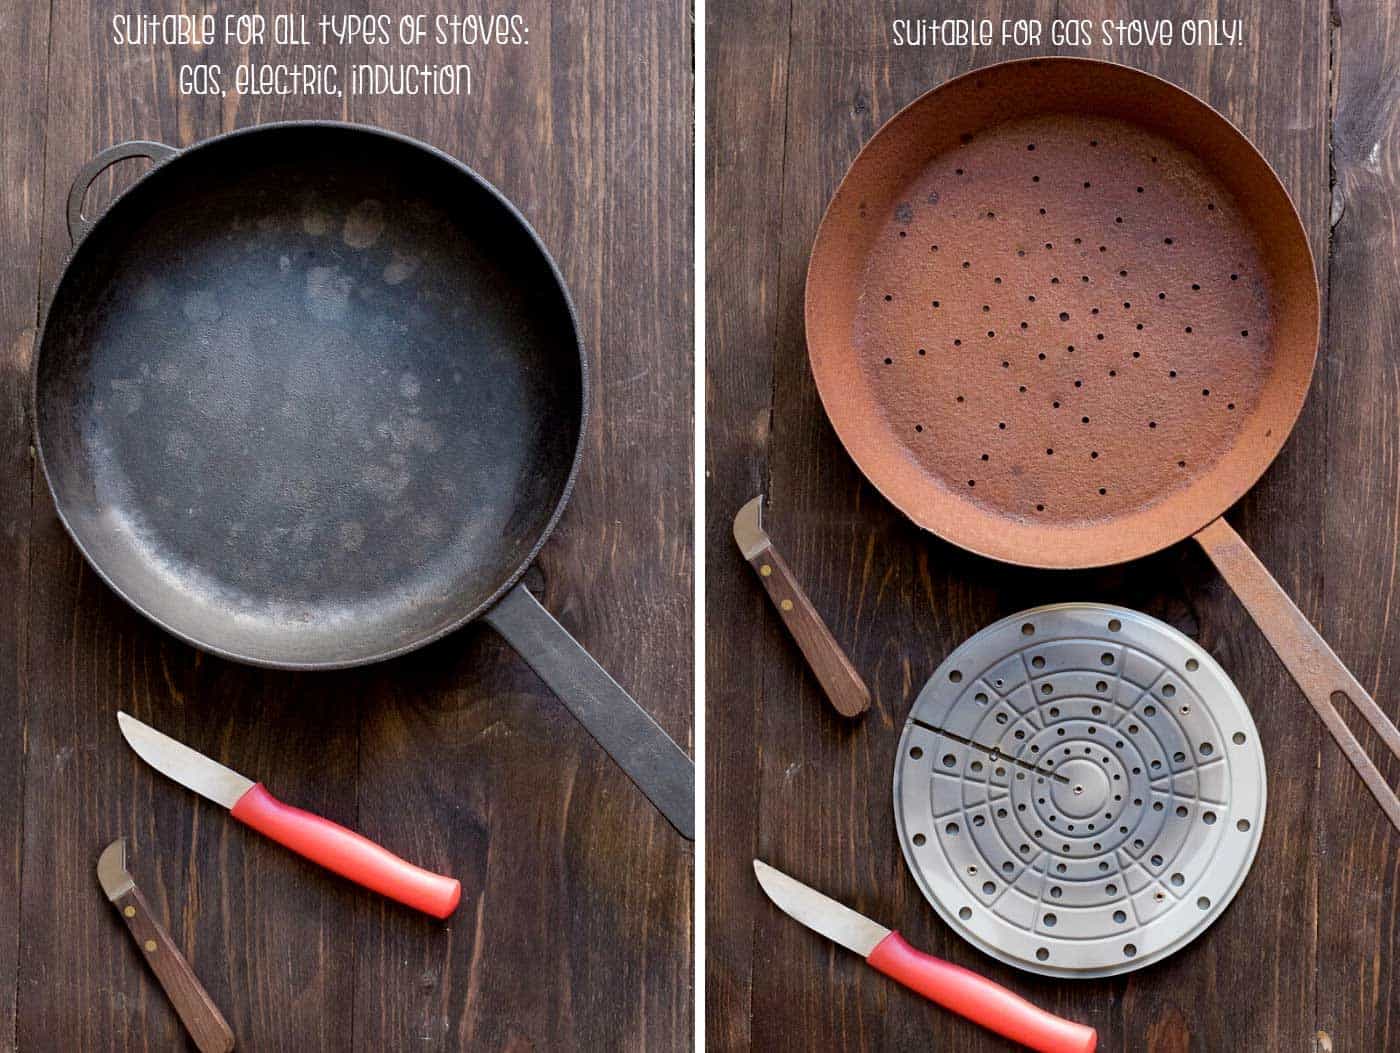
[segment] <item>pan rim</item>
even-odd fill
[[[1226,513],[1256,485],[1278,458],[1297,425],[1315,377],[1322,336],[1321,298],[1316,261],[1305,225],[1278,172],[1247,135],[1208,102],[1163,77],[1124,63],[1080,56],[1046,55],[991,62],[943,81],[906,102],[869,137],[847,167],[822,212],[804,276],[803,317],[808,363],[824,412],[844,450],[870,485],[917,527],[976,555],[1012,565],[1051,570],[1089,569],[1117,565],[1153,555],[1193,536]],[[1229,499],[1208,508],[1198,499],[1195,513],[1179,515],[1172,537],[1159,528],[1151,544],[1125,544],[1107,555],[1094,555],[1099,550],[1082,544],[1054,544],[1056,537],[1081,538],[1083,525],[1032,525],[1040,534],[1040,540],[1009,537],[1013,525],[1019,532],[1021,522],[1008,513],[989,510],[949,491],[921,504],[891,492],[897,488],[889,470],[868,470],[869,450],[858,456],[857,448],[884,445],[883,439],[863,443],[847,419],[843,428],[832,408],[839,401],[830,376],[825,385],[813,336],[815,312],[813,289],[817,267],[841,251],[832,230],[834,215],[854,174],[889,131],[933,96],[993,72],[1032,66],[1075,66],[1105,70],[1147,81],[1183,106],[1196,108],[1247,150],[1283,201],[1309,268],[1311,295],[1306,312],[1312,316],[1311,350],[1307,358],[1307,383],[1278,423],[1266,456],[1239,473],[1226,490]],[[1141,509],[1109,517],[1098,524],[1111,523],[1122,533],[1140,537],[1133,520],[1178,503],[1189,487]],[[994,542],[974,539],[977,529],[960,524],[956,510],[969,508],[1008,527]],[[924,507],[941,510],[933,515]]]
[[[288,120],[249,125],[196,142],[155,163],[107,205],[67,253],[61,273],[46,304],[30,361],[29,400],[35,454],[61,524],[89,567],[125,603],[167,633],[204,652],[253,667],[297,671],[327,671],[371,665],[413,652],[441,639],[482,616],[518,584],[552,534],[570,500],[582,460],[590,412],[590,373],[578,312],[556,259],[518,207],[500,190],[463,161],[418,138],[370,124],[333,120]],[[120,587],[89,552],[59,501],[42,440],[39,406],[39,374],[53,309],[68,282],[83,248],[135,190],[156,173],[211,146],[266,132],[312,128],[325,129],[368,136],[419,149],[438,162],[446,162],[496,201],[512,219],[547,266],[565,306],[579,361],[580,405],[572,461],[553,510],[527,554],[485,599],[462,615],[407,642],[346,659],[294,661],[272,660],[215,643],[179,628],[143,605]]]

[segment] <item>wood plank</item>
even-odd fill
[[[1400,321],[1398,248],[1400,244],[1400,150],[1396,143],[1399,90],[1392,75],[1400,50],[1400,12],[1383,1],[1336,4],[1333,34],[1333,236],[1329,267],[1329,336],[1312,397],[1324,402],[1326,423],[1326,496],[1320,560],[1325,588],[1321,629],[1360,681],[1392,719],[1400,720],[1400,434],[1400,349],[1393,338]],[[1400,971],[1393,960],[1400,941],[1400,841],[1340,753],[1331,748],[1322,751],[1321,783],[1325,788],[1317,851],[1325,861],[1319,889],[1319,976],[1340,981],[1319,984],[1317,1031],[1330,1037],[1335,1048],[1400,1049]],[[1400,762],[1388,757],[1376,736],[1355,713],[1345,714],[1394,787],[1400,784]]]
[[[25,798],[26,838],[18,1048],[101,1048],[117,1034],[136,1047],[170,1048],[182,1041],[182,1028],[142,964],[120,937],[118,922],[95,887],[92,868],[98,851],[118,835],[128,835],[131,869],[244,1046],[274,1048],[289,1036],[308,1050],[336,1050],[341,1024],[323,1018],[322,1005],[347,1005],[353,990],[353,950],[334,937],[356,893],[258,837],[139,763],[120,740],[112,713],[120,707],[244,771],[266,777],[287,800],[354,826],[353,787],[357,740],[348,682],[267,674],[203,656],[169,638],[121,603],[84,564],[58,523],[43,479],[35,475],[33,586],[30,593],[32,702]],[[50,83],[87,90],[55,90],[49,118],[42,288],[47,299],[66,257],[69,239],[61,213],[70,180],[81,164],[111,143],[134,137],[185,145],[239,123],[277,118],[285,112],[282,100],[266,96],[226,113],[218,100],[176,96],[177,65],[192,58],[175,50],[127,51],[114,46],[106,20],[85,2],[54,5]],[[136,174],[125,165],[97,184],[90,213]],[[237,53],[220,45],[201,57],[232,69]],[[318,116],[337,116],[328,98],[313,104]]]
[[[366,671],[301,675],[252,670],[198,654],[153,628],[114,597],[77,556],[37,479],[31,607],[31,690],[17,1048],[173,1048],[180,1027],[102,901],[91,871],[98,850],[121,832],[131,837],[131,869],[246,1048],[316,1050],[568,1045],[639,1049],[684,1046],[690,1032],[690,848],[672,833],[516,657],[486,630],[472,627],[425,651]],[[517,54],[471,51],[478,88],[472,98],[175,100],[172,53],[116,53],[96,12],[80,0],[56,4],[52,84],[82,86],[55,94],[45,186],[49,202],[61,201],[78,166],[108,143],[141,136],[183,145],[236,126],[309,116],[376,123],[423,138],[473,165],[517,203],[556,253],[580,308],[594,376],[594,423],[575,500],[530,580],[557,615],[683,744],[690,733],[690,322],[689,71],[681,6],[524,4],[532,42]],[[463,908],[443,925],[357,890],[262,840],[139,764],[120,742],[112,715],[119,706],[272,785],[279,796],[358,829],[417,861],[463,877]],[[57,277],[67,243],[59,208],[43,211],[45,296]],[[304,61],[299,48],[209,49],[207,61]],[[411,59],[440,62],[463,52],[427,45]],[[375,62],[408,59],[400,48],[373,52]],[[96,188],[109,195],[129,171]],[[311,13],[299,1],[278,10]]]
[[[692,1031],[691,896],[693,854],[522,663],[487,629],[472,626],[383,679],[363,717],[359,817],[366,826],[391,831],[409,814],[442,831],[451,866],[464,880],[463,904],[446,935],[403,925],[371,903],[361,912],[354,1044],[360,1049],[550,1048],[684,1049]],[[427,109],[442,123],[430,132],[519,203],[559,261],[580,313],[593,383],[592,420],[575,496],[528,582],[554,613],[682,744],[689,744],[692,705],[691,301],[690,74],[683,6],[609,2],[519,6],[532,25],[530,50],[491,83],[465,127],[450,107]]]
[[[1009,49],[889,49],[885,34],[900,5],[806,7],[787,41],[748,56],[753,68],[722,73],[743,83],[785,60],[788,73],[782,231],[770,250],[783,261],[776,279],[777,317],[771,435],[765,451],[775,539],[871,685],[875,704],[863,724],[851,728],[830,714],[774,619],[767,617],[757,715],[710,701],[708,740],[755,736],[747,757],[712,778],[737,780],[728,795],[757,804],[760,855],[902,931],[922,947],[985,973],[1056,1011],[1099,1027],[1104,1048],[1239,1044],[1304,1049],[1312,1040],[1315,1007],[1318,757],[1330,745],[1270,651],[1200,555],[1187,546],[1123,567],[1079,575],[1026,572],[974,558],[915,530],[861,479],[823,416],[807,367],[800,312],[804,267],[821,211],[856,151],[897,108],[951,75],[1013,54]],[[944,655],[974,631],[1016,609],[1070,598],[1115,602],[1145,610],[1194,635],[1218,657],[1253,703],[1274,780],[1265,841],[1241,895],[1207,935],[1170,960],[1127,978],[1074,984],[1038,979],[998,965],[973,951],[938,922],[907,874],[896,843],[888,788],[895,743],[912,698]],[[725,1012],[745,1007],[755,1048],[1002,1048],[1002,1043],[901,992],[771,909],[747,873],[712,856],[710,902],[729,903],[727,918],[753,931],[724,938],[755,950],[727,981]],[[1274,163],[1300,207],[1319,259],[1327,249],[1327,30],[1324,13],[1251,8],[1239,14],[1256,30],[1239,49],[1089,49],[1086,53],[1148,68],[1201,95],[1236,122]],[[1308,557],[1322,524],[1326,480],[1317,451],[1324,445],[1325,406],[1314,398],[1287,451],[1231,519],[1311,614],[1322,604],[1322,573]],[[753,633],[740,616],[762,597],[739,558],[711,547],[710,682],[756,675],[741,664]],[[712,283],[713,315],[766,318],[768,301]],[[751,348],[714,340],[709,367],[762,369]],[[773,174],[749,169],[708,190],[719,200],[741,197]],[[986,17],[1063,16],[1055,4],[985,6]],[[748,27],[718,13],[710,54],[725,54],[724,36],[747,40]],[[1197,13],[1187,4],[1169,4],[1131,13],[1175,18]],[[711,431],[739,427],[712,397]],[[1092,3],[1076,17],[1128,14]],[[727,510],[711,505],[711,536]],[[721,1012],[711,997],[711,1026]]]
[[[26,604],[30,551],[29,537],[30,463],[29,365],[38,324],[40,227],[43,208],[43,158],[46,141],[48,12],[45,8],[25,17],[0,14],[0,91],[8,104],[0,109],[0,184],[7,188],[0,202],[6,248],[0,269],[0,401],[6,410],[0,421],[0,488],[8,497],[0,511],[0,590],[6,598],[0,620],[0,799],[8,803],[0,812],[0,900],[9,908],[0,912],[0,1050],[14,1049],[21,915],[15,907],[21,896],[23,814],[21,808],[25,762],[25,716],[27,709],[26,649],[28,644]]]
[[[772,385],[772,348],[777,320],[777,282],[781,258],[781,202],[787,74],[786,49],[793,7],[786,2],[708,4],[706,29],[708,46],[706,154],[707,279],[706,474],[708,521],[705,528],[707,629],[706,892],[707,1047],[724,1050],[751,1049],[755,918],[764,905],[755,901],[750,860],[758,854],[759,802],[757,797],[758,721],[762,708],[765,658],[792,646],[743,562],[731,535],[732,516],[766,485]]]

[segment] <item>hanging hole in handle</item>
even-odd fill
[[[101,152],[84,166],[75,178],[67,199],[66,218],[71,241],[75,246],[90,231],[96,219],[107,206],[94,211],[94,215],[90,217],[84,213],[84,203],[93,184],[103,173],[120,161],[135,158],[146,159],[156,167],[179,152],[174,148],[155,141],[134,140],[112,146]],[[112,194],[112,201],[121,194]]]

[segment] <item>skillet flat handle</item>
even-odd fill
[[[482,616],[524,659],[666,819],[688,840],[694,839],[694,767],[690,758],[614,679],[588,653],[520,583]]]
[[[144,158],[158,165],[178,153],[176,149],[161,143],[152,141],[133,140],[108,147],[86,164],[79,172],[70,189],[67,201],[67,223],[71,241],[75,246],[88,232],[95,221],[84,217],[82,209],[88,190],[97,177],[108,168],[120,161],[133,158]]]
[[[1350,672],[1245,543],[1223,518],[1216,519],[1194,537],[1245,607],[1397,831],[1400,831],[1400,800],[1346,724],[1333,702],[1339,696],[1351,701],[1394,755],[1400,758],[1400,731]]]
[[[834,637],[789,567],[769,541],[747,560],[755,570],[765,590],[834,708],[843,716],[850,718],[862,715],[870,706],[870,694],[868,688]]]

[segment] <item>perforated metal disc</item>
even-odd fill
[[[1040,607],[1003,619],[966,641],[940,666],[916,699],[901,738],[893,785],[897,827],[905,859],[926,897],[947,923],[986,954],[1030,971],[1057,976],[1095,977],[1127,972],[1159,960],[1193,940],[1224,910],[1242,883],[1257,850],[1266,804],[1265,767],[1256,729],[1241,694],[1210,655],[1184,635],[1154,618],[1123,608],[1093,603]]]

